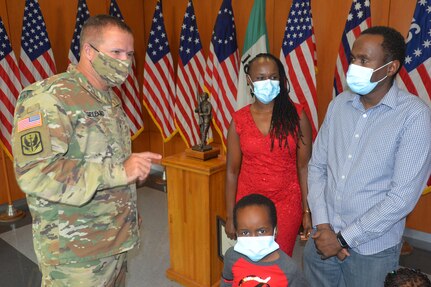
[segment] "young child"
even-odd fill
[[[384,283],[384,287],[431,287],[431,282],[427,276],[423,273],[418,270],[407,268],[399,268],[398,270],[388,273]]]
[[[256,286],[262,287],[266,286],[277,287],[309,286],[295,262],[281,250],[275,241],[277,221],[275,204],[265,196],[258,194],[251,194],[240,199],[234,207],[233,220],[237,235],[237,242],[235,246],[228,249],[224,257],[224,267],[220,287],[239,286],[243,287]]]

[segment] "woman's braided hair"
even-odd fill
[[[279,148],[284,148],[288,147],[288,136],[290,135],[294,138],[296,143],[301,136],[301,132],[299,124],[299,116],[293,103],[289,96],[290,86],[287,89],[288,81],[283,65],[280,60],[271,54],[267,53],[259,54],[244,66],[244,72],[248,75],[253,63],[258,59],[263,58],[269,59],[275,62],[278,68],[280,79],[280,94],[275,98],[270,128],[271,146],[271,152],[274,147],[274,140],[278,138],[279,144]]]

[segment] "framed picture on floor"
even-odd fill
[[[236,240],[229,239],[226,234],[225,231],[225,221],[221,217],[217,216],[217,225],[218,245],[218,254],[221,259],[224,260],[224,255],[229,248],[232,247],[236,244]]]

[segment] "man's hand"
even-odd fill
[[[344,261],[346,257],[350,256],[350,254],[347,249],[343,248],[338,252],[337,257],[340,261]]]
[[[336,237],[336,233],[326,224],[322,225],[319,225],[317,231],[312,237],[314,240],[316,248],[321,256],[321,259],[326,259],[336,255],[343,249],[338,241]]]
[[[158,161],[163,157],[159,154],[148,152],[144,152],[140,153],[132,153],[127,160],[123,163],[127,177],[127,182],[132,183],[138,181],[144,181],[148,176],[150,172],[152,162]]]

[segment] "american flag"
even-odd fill
[[[19,132],[42,125],[42,118],[40,112],[39,114],[25,118],[17,122],[17,131]]]
[[[87,0],[79,0],[77,10],[76,20],[74,32],[73,36],[68,55],[69,62],[73,64],[77,64],[79,62],[80,56],[80,35],[82,28],[82,27],[86,20],[90,17],[90,13],[87,6],[86,1]]]
[[[237,88],[240,60],[236,37],[236,30],[234,20],[234,16],[231,3],[231,0],[223,0],[221,7],[218,14],[211,39],[209,57],[208,55],[205,79],[205,89],[209,92],[212,106],[213,106],[215,126],[221,137],[224,148],[226,148],[227,133],[236,104]]]
[[[371,26],[370,0],[353,0],[347,19],[342,37],[338,55],[336,62],[336,65],[334,77],[334,82],[333,95],[334,97],[342,92],[346,86],[345,77],[350,61],[351,49],[355,40],[360,34],[363,31]]]
[[[312,125],[313,138],[316,136],[318,128],[317,101],[315,67],[317,66],[316,55],[315,41],[310,3],[310,0],[294,0],[292,4],[286,25],[280,56],[280,58],[285,68],[287,76],[291,84],[291,89],[289,95],[294,102],[299,103],[303,106],[308,117]]]
[[[13,123],[15,104],[21,90],[20,75],[18,65],[2,20],[0,16],[0,77],[1,81],[0,90],[0,142],[7,155],[12,159],[11,142],[11,135]]]
[[[427,0],[419,0],[416,5],[414,14],[406,42],[407,46],[405,61],[404,65],[401,69],[397,78],[398,82],[401,87],[405,87],[408,91],[420,97],[431,107],[431,22],[431,3]],[[431,192],[431,178],[430,176],[423,194]]]
[[[162,13],[162,1],[159,0],[156,5],[145,58],[144,71],[143,98],[144,104],[150,115],[161,132],[164,141],[167,142],[174,136],[177,131],[174,121],[174,116],[175,89],[174,76],[173,61],[169,46]]]
[[[19,67],[21,74],[21,81],[23,86],[25,87],[30,84],[48,77],[56,73],[54,58],[46,29],[44,20],[37,0],[26,0],[24,12],[23,24],[21,40],[21,50],[20,54]]]
[[[132,70],[126,79],[125,83],[124,83],[119,87],[114,87],[113,90],[117,96],[121,99],[123,108],[127,116],[128,123],[130,128],[132,139],[136,138],[143,130],[142,107],[140,100],[139,86],[136,75],[136,68],[135,61],[133,61]],[[118,18],[124,21],[124,19],[122,15],[118,5],[115,0],[111,0],[110,7],[110,15]]]
[[[405,60],[405,64],[400,71],[398,81],[401,87],[404,86],[410,92],[418,96],[431,106],[431,3],[427,0],[419,0],[416,6],[413,18],[407,38],[407,48]]]
[[[186,143],[188,147],[196,145],[200,142],[200,133],[198,119],[194,110],[197,105],[197,95],[203,92],[204,82],[203,80],[205,68],[205,61],[202,50],[202,46],[197,26],[196,18],[193,6],[192,0],[189,0],[186,10],[181,30],[180,41],[176,88],[177,94],[175,104],[175,108],[176,124],[182,137]]]

